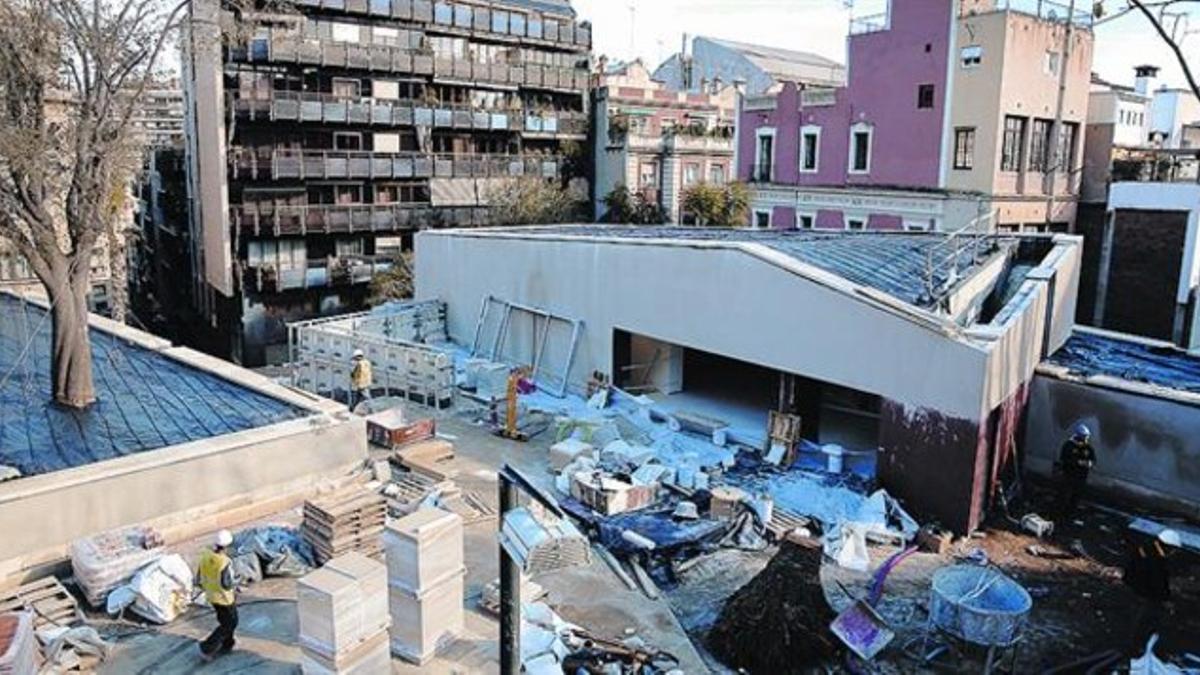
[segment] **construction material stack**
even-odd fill
[[[135,526],[102,533],[72,542],[70,556],[75,579],[89,604],[94,607],[104,607],[109,593],[125,583],[140,569],[164,555],[163,539],[154,528]]]
[[[423,665],[432,658],[440,646],[463,630],[464,568],[463,522],[458,515],[437,509],[422,509],[387,526],[384,537],[388,574],[392,653],[414,664]]]
[[[322,565],[333,558],[355,551],[378,560],[382,553],[380,539],[386,517],[386,500],[382,495],[361,485],[356,485],[322,497],[306,502],[303,509],[304,517],[302,528],[304,539],[312,546],[317,563]]]
[[[386,597],[387,569],[383,564],[356,553],[330,560],[326,566],[313,572],[301,579],[297,586],[297,596],[302,669],[305,675],[369,675],[390,672],[390,654],[388,646],[389,619]]]
[[[0,615],[0,675],[32,675],[37,672],[36,657],[38,649],[34,633],[33,616],[31,612],[18,612]]]

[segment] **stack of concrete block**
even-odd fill
[[[75,579],[88,603],[95,607],[104,607],[109,593],[129,580],[142,568],[164,555],[163,538],[153,528],[134,526],[106,532],[75,541],[71,544],[70,556]]]
[[[387,574],[386,567],[360,554],[351,554],[330,561],[326,567],[317,570],[298,581],[297,592],[302,671],[307,675],[368,675],[390,672],[390,651],[388,647],[388,630],[390,622],[385,591]]]
[[[354,485],[342,490],[305,502],[303,513],[302,535],[312,548],[317,562],[322,565],[329,560],[351,552],[359,552],[372,557],[378,557],[382,551],[379,540],[386,517],[386,502],[383,496],[361,485]]]
[[[18,612],[0,615],[0,675],[33,675],[38,672],[36,662],[38,648],[34,632],[33,614],[29,612]]]
[[[422,509],[389,525],[384,535],[384,545],[388,571],[389,601],[392,622],[391,635],[391,649],[393,653],[419,666],[427,663],[444,643],[463,631],[464,568],[463,522],[461,516],[438,509]]]

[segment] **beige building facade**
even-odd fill
[[[1039,16],[1000,8],[996,2],[980,2],[965,3],[957,23],[950,92],[952,99],[946,131],[951,141],[942,145],[952,154],[943,161],[947,188],[989,194],[992,209],[996,210],[998,227],[1011,231],[1068,231],[1075,218],[1079,198],[1084,129],[1087,117],[1094,39],[1085,22],[1049,21]],[[1062,131],[1056,148],[1052,136],[1061,96]],[[1053,186],[1047,177],[1054,174]]]

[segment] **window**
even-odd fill
[[[362,137],[361,133],[353,132],[335,132],[333,135],[333,145],[335,150],[343,150],[354,151],[362,149]]]
[[[866,220],[852,218],[846,220],[846,226],[847,230],[858,231],[866,230],[865,229]]]
[[[362,238],[339,238],[335,240],[335,252],[338,257],[351,256],[360,256],[364,254],[364,244]]]
[[[870,172],[870,159],[872,144],[873,129],[870,124],[860,123],[852,127],[850,146],[849,172],[862,174]]]
[[[753,223],[754,227],[762,229],[771,228],[771,212],[767,210],[755,210],[753,217],[754,218]]]
[[[815,222],[815,216],[811,214],[807,214],[797,213],[797,221],[796,228],[804,230],[813,229]]]
[[[509,17],[509,13],[504,11],[497,10],[493,10],[492,19],[492,31],[498,33],[508,33]]]
[[[1042,119],[1035,119],[1033,124],[1029,163],[1029,168],[1034,171],[1044,172],[1048,170],[1053,160],[1051,153],[1051,135],[1054,121]]]
[[[691,186],[699,181],[700,167],[698,164],[690,163],[685,166],[684,173],[684,186]]]
[[[983,51],[981,46],[968,46],[963,48],[960,53],[960,59],[961,67],[965,69],[974,68],[981,65]]]
[[[348,98],[359,98],[361,83],[357,80],[345,78],[332,78],[332,93],[335,98],[347,99]]]
[[[528,20],[527,31],[528,37],[539,39],[543,37],[543,23],[540,15],[535,14],[531,14]]]
[[[819,161],[820,127],[807,126],[802,128],[801,141],[801,159],[800,172],[813,173],[818,172]]]
[[[710,167],[709,180],[713,185],[724,185],[726,178],[725,169],[724,165],[717,164]]]
[[[639,185],[643,188],[653,188],[657,186],[658,182],[658,168],[657,163],[651,162],[647,162],[640,165],[640,172]]]
[[[918,98],[917,105],[918,109],[932,109],[935,104],[935,85],[931,84],[922,84],[918,86]]]
[[[1000,170],[1014,172],[1022,170],[1024,162],[1024,149],[1027,119],[1023,117],[1013,116],[1006,116],[1004,130]]]
[[[510,15],[510,34],[518,36],[524,36],[526,32],[526,16],[515,12]]]
[[[975,128],[958,128],[955,132],[955,144],[954,169],[959,170],[968,170],[973,169],[973,165],[975,138],[976,131]]]
[[[1061,54],[1058,52],[1048,50],[1045,55],[1044,66],[1044,70],[1047,75],[1058,75],[1061,62]]]
[[[759,129],[757,133],[757,139],[755,163],[752,179],[756,181],[769,182],[773,179],[773,147],[775,135],[774,129]]]
[[[334,197],[334,203],[339,205],[356,204],[362,204],[362,187],[358,185],[337,185],[333,187]]]
[[[1075,122],[1064,122],[1061,127],[1060,132],[1059,164],[1062,170],[1067,173],[1073,173],[1076,169],[1075,163],[1078,150],[1078,138],[1079,124]]]

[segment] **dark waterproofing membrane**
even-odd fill
[[[1191,392],[1200,392],[1200,358],[1190,356],[1181,350],[1169,347],[1162,347],[1086,332],[1076,332],[1064,346],[1048,359],[1048,363],[1066,368],[1076,375],[1085,376],[1103,375]]]
[[[44,310],[7,295],[0,295],[0,464],[14,467],[27,476],[81,466],[99,461],[266,426],[308,415],[304,410],[94,329],[90,332],[97,403],[85,411],[68,410],[50,403],[50,322]]]

